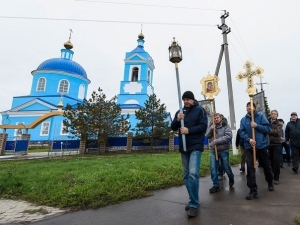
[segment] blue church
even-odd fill
[[[68,103],[76,108],[77,102],[81,103],[87,96],[87,90],[90,83],[86,72],[82,66],[73,60],[74,51],[72,51],[73,45],[70,40],[72,35],[64,45],[65,49],[61,49],[61,57],[49,59],[41,63],[36,70],[31,72],[33,77],[30,94],[25,96],[17,96],[13,98],[11,109],[1,112],[3,125],[25,125],[29,125],[42,116],[50,112],[63,111]],[[155,68],[153,58],[144,50],[144,35],[140,33],[137,40],[137,47],[131,51],[126,53],[124,61],[125,63],[123,79],[120,83],[120,91],[118,95],[117,102],[120,106],[122,110],[122,114],[130,114],[129,121],[132,129],[136,126],[137,122],[134,112],[145,106],[145,101],[148,100],[150,95],[154,93],[154,89],[152,85],[153,79],[153,72]],[[63,124],[64,116],[58,115],[47,119],[33,129],[29,129],[28,132],[31,136],[31,141],[47,141],[68,139],[69,134],[64,128]],[[25,129],[6,129],[9,138],[15,140],[20,138],[26,131]]]
[[[153,72],[155,68],[153,58],[144,50],[144,36],[141,32],[138,36],[137,47],[131,51],[126,53],[124,61],[125,63],[124,73],[123,80],[120,84],[120,94],[118,95],[117,102],[120,106],[122,110],[122,114],[129,114],[130,116],[129,121],[131,125],[131,128],[134,128],[138,122],[135,116],[135,112],[144,106],[145,101],[148,100],[150,95],[154,93],[154,89],[152,85],[153,79]]]
[[[78,102],[82,102],[84,98],[86,98],[88,86],[90,83],[86,72],[82,66],[73,60],[74,51],[72,51],[73,45],[70,40],[71,36],[70,34],[69,40],[64,44],[65,49],[61,49],[61,57],[49,59],[41,63],[36,70],[32,71],[32,82],[30,94],[25,96],[17,96],[13,98],[11,109],[1,112],[2,118],[2,123],[8,125],[28,125],[40,117],[50,112],[65,109],[62,107],[68,104],[75,106]],[[61,115],[52,117],[44,121],[35,128],[34,129],[30,129],[28,133],[31,134],[31,141],[39,141],[62,140],[68,138],[68,133],[64,129],[63,123],[64,117]],[[25,129],[8,129],[6,132],[9,138],[18,139],[25,131]]]

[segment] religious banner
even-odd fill
[[[210,122],[211,121],[213,126],[215,126],[214,121],[214,115],[215,111],[214,106],[214,96],[219,95],[217,94],[221,91],[220,90],[218,87],[219,76],[208,74],[206,77],[202,78],[203,79],[199,82],[202,84],[202,90],[201,94],[207,97],[208,97],[209,105],[204,105],[206,112],[209,112],[210,118],[208,125],[208,127],[210,126]],[[218,160],[217,145],[214,146],[216,160]],[[216,140],[216,132],[214,128],[213,131],[213,140]],[[208,115],[208,120],[209,120],[209,116]]]
[[[265,103],[264,91],[261,92],[254,95],[253,96],[253,102],[256,106],[256,111],[263,113],[267,118]]]
[[[202,106],[205,110],[207,115],[208,121],[208,126],[207,130],[208,129],[210,124],[211,124],[212,114],[212,109],[210,104],[210,100],[200,100],[202,101],[198,101],[199,105]]]

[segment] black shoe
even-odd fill
[[[241,172],[245,172],[245,168],[242,167],[239,169]]]
[[[258,192],[256,191],[250,191],[250,192],[247,196],[246,194],[246,199],[249,200],[253,200],[254,198],[258,198]]]
[[[229,179],[229,185],[231,188],[234,184],[234,179]]]
[[[274,187],[273,183],[269,183],[268,186],[268,190],[270,191],[274,191]]]
[[[189,210],[190,209],[190,205],[188,203],[185,207],[185,210]]]
[[[274,184],[277,185],[279,184],[279,180],[274,180]]]
[[[298,173],[298,167],[293,167],[292,170],[296,173]]]
[[[188,216],[191,217],[195,217],[198,213],[198,208],[196,208],[190,207],[187,213]]]
[[[210,193],[215,193],[221,190],[220,189],[220,188],[215,186],[213,186],[210,190],[209,188]]]

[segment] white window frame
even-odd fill
[[[70,86],[70,82],[68,80],[64,79],[62,80],[60,80],[59,83],[57,92],[60,93],[64,94],[68,94],[69,92]],[[61,83],[64,81],[66,81],[68,85],[67,87],[67,91],[66,92],[60,91]]]
[[[64,125],[62,120],[61,124],[60,135],[68,135],[69,133],[70,132],[64,133],[63,131],[64,127],[67,127],[65,126]]]
[[[40,136],[49,136],[50,126],[50,122],[43,122],[41,125]],[[47,134],[43,134],[45,127],[46,124],[49,124],[47,125],[48,127]]]
[[[36,91],[40,92],[44,92],[46,88],[46,83],[47,81],[45,77],[40,77],[38,80],[37,84]],[[43,89],[39,90],[40,86],[41,79],[44,79],[44,84]]]
[[[78,98],[80,99],[84,99],[85,91],[85,86],[86,85],[83,84],[79,85]]]

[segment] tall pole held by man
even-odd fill
[[[253,76],[256,75],[257,77],[261,77],[264,71],[265,70],[260,67],[256,67],[255,69],[252,69],[253,65],[253,63],[248,60],[247,60],[244,65],[243,68],[247,71],[245,72],[241,72],[241,71],[237,74],[236,79],[240,81],[240,83],[243,79],[247,78],[247,87],[246,92],[249,94],[251,107],[251,121],[254,122],[254,112],[253,101],[253,97],[256,92],[256,88],[254,85],[253,80]],[[257,168],[256,159],[256,146],[254,145],[252,146],[253,150],[253,154],[254,168]],[[252,127],[252,138],[255,142],[255,129],[256,128]]]
[[[180,113],[183,113],[182,103],[181,96],[180,84],[179,77],[178,63],[182,61],[182,50],[181,48],[175,40],[175,36],[171,45],[169,48],[169,60],[173,63],[175,64],[176,75],[177,85],[178,94],[179,106]],[[183,148],[185,152],[186,150],[186,139],[185,134],[182,134],[182,138]],[[184,127],[184,121],[182,120],[180,120],[181,124],[181,127]]]

